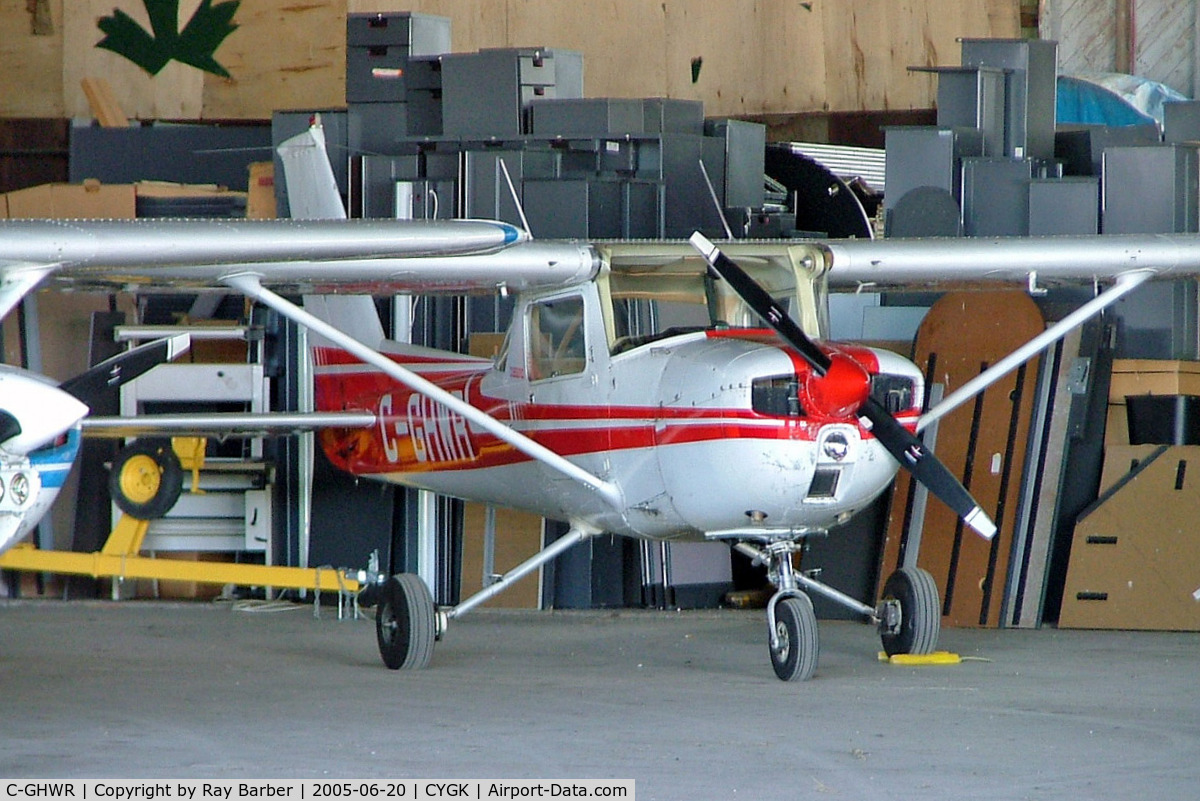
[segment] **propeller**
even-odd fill
[[[813,342],[774,299],[742,269],[701,233],[697,232],[688,240],[705,259],[713,271],[728,283],[735,293],[809,364],[812,370],[804,391],[817,407],[834,415],[855,414],[894,458],[933,494],[949,506],[964,522],[986,539],[992,539],[997,527],[952,472],[882,405],[870,395],[870,377],[867,371],[851,357],[835,350],[828,352]]]
[[[163,362],[170,361],[190,348],[190,334],[179,334],[174,336],[159,339],[122,352],[90,368],[86,371],[60,384],[61,389],[91,407],[105,393],[123,385]]]

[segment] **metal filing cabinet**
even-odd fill
[[[983,133],[982,156],[998,157],[1005,154],[1005,94],[1006,70],[977,66],[971,67],[915,68],[914,71],[932,72],[937,75],[937,127],[942,128],[977,128]]]
[[[1164,145],[1145,147],[1111,147],[1104,150],[1101,183],[1102,233],[1196,233],[1200,228],[1197,212],[1197,201],[1200,185],[1196,145]]]
[[[450,52],[451,46],[451,19],[444,17],[415,13],[375,14],[347,14],[346,99],[348,103],[369,102],[402,102],[406,100],[406,91],[413,89],[441,89],[436,61],[427,58]],[[409,64],[415,58],[423,63]]]
[[[598,137],[608,135],[643,134],[645,113],[642,100],[619,98],[545,98],[533,100],[530,106],[531,134],[540,137]]]
[[[724,120],[710,120],[705,125],[705,133],[710,137],[717,139],[723,152],[724,169],[720,178],[724,188],[719,196],[725,208],[761,208],[765,201],[764,181],[765,167],[766,130],[762,124],[730,119]],[[713,175],[710,167],[710,178],[716,185],[718,176]]]
[[[1054,155],[1054,141],[1056,122],[1057,43],[1049,40],[1009,39],[967,39],[961,40],[961,64],[969,67],[982,66],[1006,70],[1005,156],[1018,159],[1051,160]]]
[[[558,86],[555,51],[540,49],[484,49],[474,53],[450,54],[442,58],[443,112],[443,130],[446,135],[470,137],[503,137],[520,135],[528,132],[527,112],[532,102],[537,98],[581,97],[582,87]],[[567,72],[582,82],[582,69],[567,68]],[[577,60],[568,52],[564,52],[563,60],[573,65]]]
[[[524,204],[536,237],[570,239],[620,238],[622,234],[622,183],[614,180],[535,180],[525,179],[524,184]]]
[[[1168,102],[1163,104],[1163,138],[1166,143],[1180,143],[1200,141],[1200,100]]]
[[[351,14],[347,16],[346,96],[348,107],[348,144],[352,154],[393,154],[398,152],[398,141],[410,136],[436,136],[442,133],[441,84],[441,54],[450,52],[450,18],[424,14],[398,13],[394,14]]]
[[[642,102],[644,113],[643,129],[647,134],[666,133],[677,133],[699,135],[704,134],[704,114],[702,101],[664,98],[644,98]]]
[[[395,183],[414,181],[421,178],[420,159],[417,154],[398,156],[366,155],[353,160],[354,178],[350,202],[353,216],[368,218],[397,218]]]
[[[1099,179],[1094,177],[1068,177],[1064,178],[1036,178],[1029,182],[1029,224],[1028,235],[1033,236],[1058,235],[1096,235],[1099,230]]]
[[[962,158],[983,155],[983,134],[977,129],[950,129],[922,126],[885,127],[885,170],[887,191],[884,198],[885,211],[890,211],[909,191],[924,187],[934,187],[960,200],[959,168]]]
[[[962,159],[962,194],[961,203],[964,234],[968,236],[1023,236],[1028,234],[1029,212],[1028,208],[1029,194],[1028,185],[1032,175],[1032,164],[1029,160],[973,157]]]
[[[523,180],[553,178],[558,177],[558,153],[548,147],[544,149],[514,149],[493,150],[473,149],[464,152],[462,193],[465,205],[460,216],[478,219],[496,219],[520,225],[521,219],[499,163],[502,159],[517,192],[521,193]]]

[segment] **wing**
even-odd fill
[[[889,288],[944,289],[963,284],[998,283],[1035,286],[1039,284],[1107,282],[1125,274],[1146,270],[1156,278],[1174,278],[1200,275],[1200,236],[1191,234],[1108,235],[1004,238],[955,238],[840,240],[817,244],[813,257],[824,264],[831,289]]]

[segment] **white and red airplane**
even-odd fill
[[[819,637],[809,593],[818,592],[875,622],[888,653],[927,653],[935,647],[940,623],[937,589],[929,573],[909,566],[890,577],[878,605],[854,599],[793,568],[792,556],[807,538],[849,518],[888,488],[899,466],[908,470],[985,537],[995,528],[962,486],[921,443],[915,433],[1150,277],[1176,277],[1200,273],[1200,237],[1188,235],[922,241],[726,242],[719,249],[701,235],[689,242],[535,242],[515,226],[487,221],[296,221],[0,222],[0,312],[47,277],[79,288],[151,285],[234,289],[299,323],[313,334],[317,411],[373,418],[372,426],[323,427],[319,441],[334,464],[352,473],[569,521],[571,531],[483,590],[450,609],[438,609],[422,579],[407,573],[387,579],[376,616],[379,649],[389,668],[423,668],[451,621],[573,545],[602,532],[655,540],[722,540],[766,565],[777,591],[767,607],[769,653],[775,672],[782,680],[807,679],[815,670]],[[1089,303],[926,413],[922,374],[911,362],[886,350],[826,342],[825,292],[829,286],[1072,281],[1108,286]],[[482,359],[384,340],[374,310],[363,314],[350,298],[322,300],[305,309],[278,293],[515,292],[513,323],[496,358]]]

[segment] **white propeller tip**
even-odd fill
[[[717,250],[716,246],[700,232],[696,230],[689,239],[689,243],[706,258],[710,258],[713,253]]]
[[[997,526],[980,507],[976,506],[972,511],[963,518],[964,522],[978,533],[985,539],[990,541],[995,535],[997,531]]]

